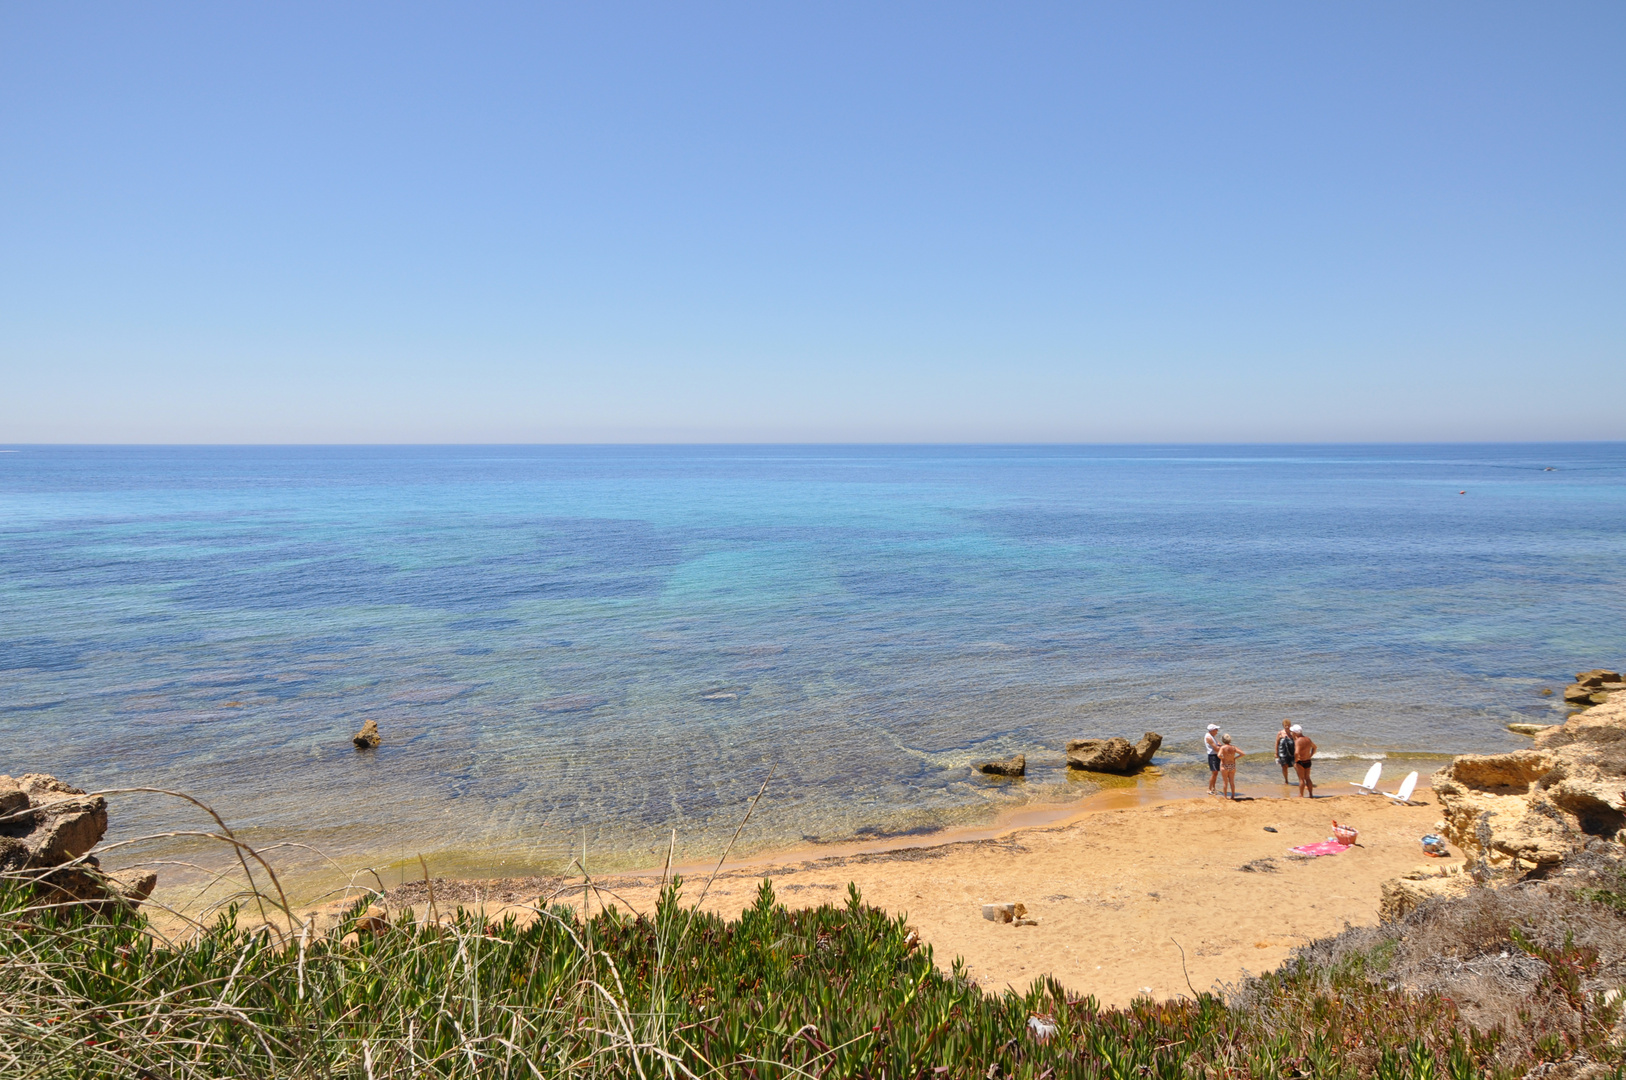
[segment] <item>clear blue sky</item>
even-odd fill
[[[877,441],[1182,441],[1626,439],[1626,7],[1626,3],[749,4],[711,5],[6,3],[0,10],[0,442]]]

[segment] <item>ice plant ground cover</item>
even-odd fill
[[[383,928],[357,934],[362,904],[325,935],[283,918],[275,927],[232,908],[184,943],[164,944],[140,914],[42,910],[24,886],[5,890],[0,920],[0,1072],[10,1078],[395,1077],[980,1077],[1452,1077],[1519,1075],[1545,1060],[1588,1059],[1621,1075],[1608,1009],[1509,1061],[1509,1033],[1472,1030],[1445,996],[1405,991],[1381,974],[1383,950],[1342,955],[1336,964],[1295,963],[1232,990],[1109,1010],[1046,979],[1021,992],[987,995],[955,968],[941,971],[902,919],[865,905],[854,889],[845,904],[788,911],[765,882],[756,903],[733,922],[683,905],[680,882],[672,882],[652,918],[555,907],[489,924],[465,910],[437,920],[399,915]],[[1558,957],[1554,970],[1587,963],[1586,956]],[[1599,904],[1599,918],[1622,917]]]

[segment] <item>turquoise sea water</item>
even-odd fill
[[[1091,787],[1067,779],[1061,748],[1069,737],[1164,732],[1165,784],[1200,778],[1200,728],[1214,719],[1250,751],[1242,787],[1277,795],[1269,738],[1285,714],[1303,721],[1328,755],[1325,779],[1339,783],[1376,756],[1428,771],[1440,754],[1521,746],[1507,721],[1560,719],[1562,704],[1538,694],[1580,668],[1626,661],[1626,444],[1569,445],[1324,447],[15,448],[0,454],[0,772],[52,771],[88,788],[179,787],[215,803],[253,838],[312,844],[348,867],[426,857],[436,870],[514,872],[556,867],[585,841],[600,865],[648,863],[675,827],[688,854],[717,849],[772,766],[777,774],[744,842],[758,848],[986,820],[1001,807],[1074,798]],[[114,815],[120,836],[175,826],[174,807],[134,800]],[[981,779],[970,761],[1027,752],[1028,782]],[[383,749],[359,755],[348,738],[369,717],[384,731]]]

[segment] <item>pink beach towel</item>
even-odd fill
[[[1348,850],[1350,846],[1331,840],[1291,848],[1291,853],[1314,857],[1329,855],[1336,855]]]

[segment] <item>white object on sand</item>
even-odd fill
[[[1361,794],[1377,794],[1377,784],[1381,776],[1382,762],[1375,762],[1365,775],[1363,782],[1357,784],[1351,781],[1351,786],[1355,786]]]
[[[1397,802],[1404,804],[1409,803],[1418,779],[1418,773],[1414,771],[1407,775],[1397,792],[1393,793],[1384,792],[1380,793]]]

